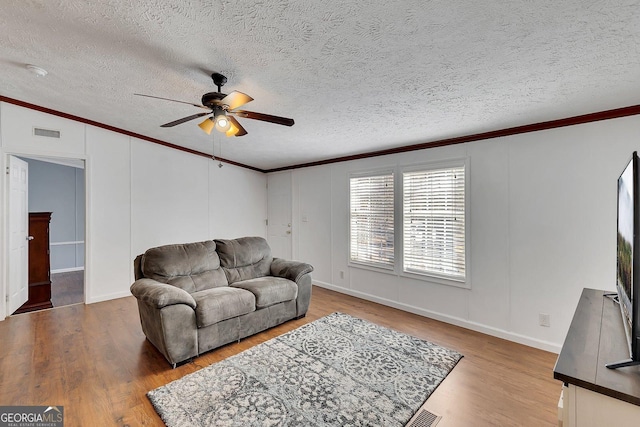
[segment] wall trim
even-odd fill
[[[374,302],[425,317],[485,334],[539,349],[559,354],[562,346],[554,343],[537,339],[470,321],[461,318],[440,313],[391,300],[379,297],[366,293],[330,284],[325,282],[314,280],[313,285],[366,300]]]
[[[153,143],[210,159],[212,158],[212,154],[199,151],[157,139],[91,120],[81,117],[62,112],[37,105],[0,95],[0,101],[49,114],[86,124],[104,129]],[[220,157],[215,157],[215,160],[229,164],[245,168],[264,173],[264,170],[237,162]]]
[[[84,239],[83,241],[68,241],[54,242],[50,242],[50,246],[55,246],[70,245],[74,245],[83,244],[85,243]]]
[[[51,269],[50,274],[65,273],[67,272],[84,271],[84,266],[79,266],[81,267],[76,267],[64,268],[52,270]]]
[[[132,296],[131,292],[127,290],[127,291],[118,292],[104,295],[100,295],[96,297],[86,298],[85,304],[90,304],[107,301]]]
[[[401,153],[458,144],[534,132],[587,123],[636,115],[640,114],[640,104],[631,106],[576,116],[520,126],[480,133],[467,135],[404,146],[335,158],[266,170],[266,173],[317,166],[348,161]]]
[[[368,158],[420,150],[477,141],[534,132],[587,123],[631,116],[640,114],[640,104],[630,106],[542,122],[491,131],[397,147],[381,150],[334,158],[271,169],[262,169],[220,157],[215,157],[216,160],[240,167],[263,173],[270,173]],[[164,146],[170,148],[208,158],[212,158],[211,154],[199,151],[119,128],[81,117],[0,95],[0,101],[76,121]]]

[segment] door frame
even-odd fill
[[[78,160],[84,162],[85,206],[85,221],[84,228],[85,232],[84,241],[84,279],[83,304],[86,304],[87,300],[88,281],[90,266],[89,248],[90,246],[90,225],[89,208],[90,204],[89,193],[89,175],[88,171],[90,162],[86,155],[40,153],[0,150],[0,154],[2,158],[2,167],[5,172],[1,174],[0,183],[3,189],[2,204],[2,225],[0,228],[0,241],[5,242],[0,247],[0,271],[2,271],[0,278],[1,283],[0,288],[2,298],[0,298],[0,322],[13,314],[8,312],[9,308],[7,303],[9,288],[8,283],[9,243],[7,238],[9,231],[8,210],[10,206],[8,186],[9,184],[6,173],[8,166],[8,159],[10,155],[18,157],[25,157],[43,161],[68,160]]]
[[[286,210],[289,214],[290,228],[290,233],[288,236],[289,241],[288,245],[290,254],[286,255],[279,255],[289,259],[295,259],[296,250],[294,237],[296,234],[293,205],[294,202],[293,197],[294,192],[293,189],[293,174],[289,171],[284,171],[267,174],[267,227],[266,231],[268,240],[271,235],[270,231],[270,227],[273,227],[274,220],[270,215],[271,211],[270,207],[274,201],[270,196],[270,189],[269,182],[271,177],[278,176],[284,177],[284,181],[288,181],[289,189],[289,205]]]

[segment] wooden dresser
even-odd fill
[[[50,263],[49,232],[51,216],[52,212],[40,212],[36,213],[29,213],[29,258],[28,281],[29,285],[28,298],[27,302],[20,307],[15,313],[20,313],[52,307],[51,296]]]
[[[554,378],[560,380],[564,383],[559,414],[563,427],[599,427],[604,426],[627,427],[640,427],[640,366],[626,367],[612,370],[605,367],[605,364],[629,358],[629,351],[619,306],[610,299],[603,296],[608,292],[592,289],[584,289],[575,312],[573,319],[554,369]]]

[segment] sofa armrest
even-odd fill
[[[295,282],[298,282],[303,275],[313,272],[313,267],[309,264],[296,261],[285,260],[280,258],[274,258],[270,268],[271,274],[273,276],[285,278]]]
[[[187,292],[177,287],[159,282],[152,279],[145,278],[134,281],[130,289],[132,294],[138,299],[158,309],[168,306],[178,304],[185,304],[194,309],[196,308],[196,303],[192,296]]]

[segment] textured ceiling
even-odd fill
[[[232,0],[135,0],[2,0],[0,7],[0,94],[205,152],[211,152],[236,162],[267,169],[367,152],[640,104],[640,9],[638,1],[590,0],[501,0],[482,2],[467,0],[348,1],[342,0]],[[216,90],[209,76],[215,70],[229,77],[223,92],[242,91],[256,99],[242,108],[296,119],[292,128],[240,118],[249,135],[229,139],[219,132],[209,137],[196,126],[200,119],[168,129],[159,125],[203,110],[182,104],[133,96],[140,93],[198,103],[203,93]],[[39,78],[25,69],[25,64],[36,64],[50,73]]]

